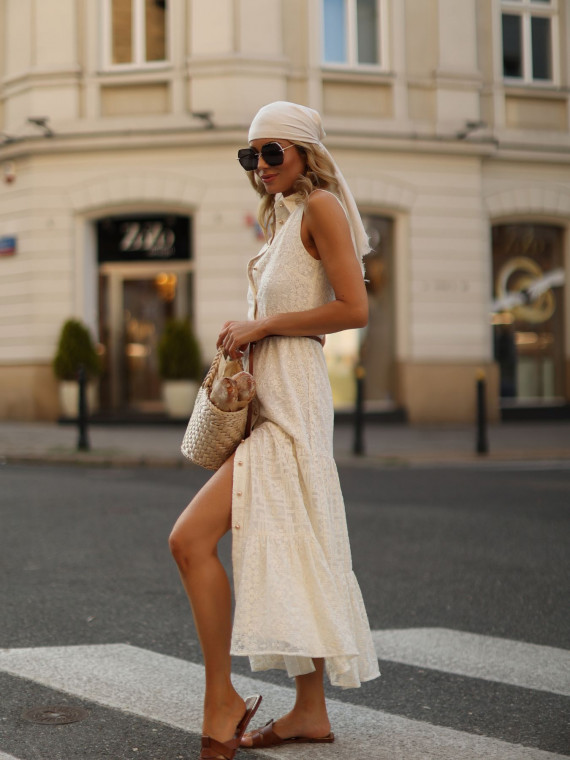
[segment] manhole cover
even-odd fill
[[[52,705],[32,708],[22,713],[22,717],[26,720],[34,723],[46,725],[58,725],[78,722],[85,719],[89,714],[87,710],[79,707]]]

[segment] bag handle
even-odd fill
[[[223,357],[223,349],[221,346],[217,351],[217,352],[213,359],[209,370],[204,379],[202,383],[202,387],[206,390],[210,390],[216,377],[217,377],[219,365]]]
[[[251,432],[252,425],[253,407],[253,399],[248,405],[248,410],[245,430],[244,435],[244,440],[250,436]],[[254,357],[255,343],[250,343],[248,353],[248,369],[249,373],[253,376],[254,364]]]

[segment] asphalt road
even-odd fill
[[[461,738],[484,737],[513,745],[513,757],[543,758],[542,752],[570,756],[570,671],[565,678],[568,689],[541,685],[545,660],[569,649],[570,469],[543,469],[530,466],[487,469],[341,469],[355,567],[374,632],[428,629],[419,648],[429,648],[433,629],[447,629],[457,663],[443,666],[395,653],[384,659],[377,639],[382,677],[356,690],[328,690],[329,696],[368,721],[366,707],[382,716],[403,716],[405,726],[430,728],[437,746],[439,731],[449,727]],[[26,649],[42,663],[51,657],[38,647],[66,647],[104,645],[124,644],[161,655],[200,665],[201,658],[188,606],[166,543],[172,523],[208,474],[198,470],[104,469],[4,465],[0,470],[0,760],[8,756],[23,760],[165,759],[198,757],[199,736],[178,726],[120,709],[98,697],[78,697],[79,691],[35,674],[34,666],[24,663],[19,671],[2,665],[1,652]],[[524,658],[527,680],[487,674],[463,663],[466,639],[461,633],[478,634],[473,646],[481,646],[481,666],[485,666],[484,644],[495,647],[499,638],[501,663],[517,672]],[[86,706],[90,713],[85,721],[59,726],[40,726],[22,719],[24,709],[49,704]],[[279,672],[251,674],[247,660],[235,659],[234,673],[287,688],[291,682]],[[517,641],[533,645],[522,659],[517,653]],[[223,561],[230,567],[230,541],[222,545]],[[476,758],[480,755],[458,752],[438,757]],[[294,757],[317,757],[297,752]]]

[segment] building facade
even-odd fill
[[[259,107],[274,100],[294,100],[321,111],[329,147],[352,187],[375,248],[367,260],[370,324],[365,333],[330,336],[326,349],[337,406],[353,403],[353,368],[359,352],[365,367],[368,409],[401,409],[412,422],[460,422],[474,419],[476,373],[485,371],[489,417],[498,420],[501,408],[529,405],[551,410],[570,401],[570,1],[564,0],[34,0],[0,0],[0,419],[55,419],[60,413],[51,362],[62,323],[71,316],[86,322],[96,339],[106,367],[99,388],[101,409],[109,414],[158,412],[162,409],[155,348],[166,319],[189,316],[207,361],[224,320],[245,317],[246,263],[260,245],[255,196],[234,156],[247,141],[247,126]]]

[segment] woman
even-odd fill
[[[325,334],[366,325],[368,316],[361,258],[370,248],[352,195],[338,167],[320,140],[325,136],[317,111],[292,103],[276,102],[262,108],[251,123],[248,147],[237,154],[261,200],[259,218],[268,242],[249,264],[248,320],[226,322],[217,341],[231,358],[239,358],[254,343],[254,372],[257,388],[257,417],[250,437],[245,440],[195,497],[175,525],[169,542],[190,600],[205,662],[206,680],[202,758],[233,758],[237,746],[264,747],[288,743],[333,742],[324,696],[323,675],[326,670],[332,684],[347,688],[380,675],[361,594],[352,570],[343,501],[332,453],[333,408],[322,344]],[[253,670],[282,667],[296,680],[296,702],[290,713],[256,731],[244,733],[260,698],[245,703],[231,684],[230,653],[249,656]],[[217,541],[231,529],[236,606],[232,631],[230,585],[217,555]]]

